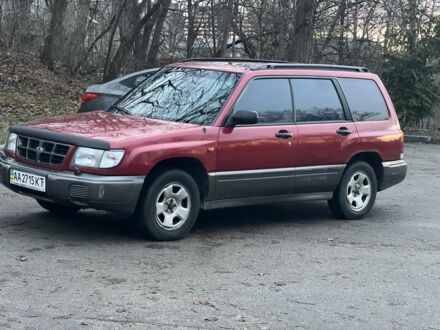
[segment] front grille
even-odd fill
[[[64,161],[65,157],[69,150],[71,146],[69,145],[28,137],[23,136],[19,136],[17,143],[17,153],[19,157],[38,163],[44,164],[55,165],[61,165]]]

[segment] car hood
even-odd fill
[[[80,136],[84,138],[102,140],[111,144],[117,142],[124,140],[138,139],[144,137],[162,136],[171,131],[175,132],[200,127],[198,125],[150,119],[125,115],[121,115],[108,112],[99,111],[95,112],[62,116],[31,122],[24,125],[28,127],[47,130],[54,132],[70,135]]]

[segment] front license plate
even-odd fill
[[[12,169],[10,171],[10,184],[19,186],[33,190],[41,192],[46,192],[46,177],[36,175],[29,173],[24,172]]]

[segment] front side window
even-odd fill
[[[246,87],[244,91],[235,105],[234,111],[253,111],[258,114],[259,124],[293,123],[293,115],[291,94],[288,79],[283,79],[271,78],[269,79],[260,79],[252,80]]]
[[[114,111],[120,111],[135,116],[170,121],[189,123],[202,125],[207,124],[212,124],[229,96],[241,77],[237,73],[188,68],[178,68],[168,67],[143,82],[113,107]]]
[[[310,79],[292,79],[291,82],[294,98],[294,105],[296,113],[296,122],[338,121],[345,120],[345,117],[342,105],[336,90],[332,81],[327,79]]]
[[[388,108],[382,95],[376,83],[372,80],[360,79],[340,78],[339,81],[347,100],[350,109],[353,116],[354,121],[366,121],[385,120],[389,118]]]

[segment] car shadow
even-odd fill
[[[262,205],[230,208],[206,211],[201,211],[198,220],[188,237],[200,238],[208,234],[213,237],[218,233],[227,234],[242,231],[246,232],[250,228],[254,231],[263,231],[268,227],[272,228],[299,226],[316,226],[335,221],[325,202],[303,202],[297,203]],[[14,231],[30,230],[35,231],[45,237],[56,237],[60,239],[87,241],[109,241],[120,240],[145,241],[145,237],[141,235],[132,217],[99,211],[85,210],[73,215],[58,216],[42,210],[35,213],[32,213],[20,218],[20,222],[10,225],[15,227]]]
[[[311,226],[334,220],[325,202],[303,202],[299,203],[286,203],[229,208],[206,211],[200,213],[199,218],[194,227],[193,231],[197,232],[201,231],[232,230],[243,227],[249,226],[262,228],[266,226],[281,226],[285,224],[296,225],[307,225]]]
[[[101,240],[99,241],[127,239],[144,240],[138,233],[131,217],[102,211],[88,210],[84,210],[72,215],[56,215],[43,210],[21,217],[18,226],[24,227],[28,230],[33,230],[47,238],[54,237],[61,239],[80,241]]]

